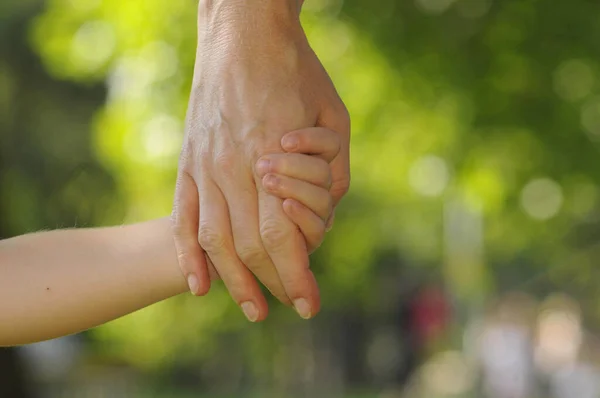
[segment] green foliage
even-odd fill
[[[600,112],[598,73],[599,6],[591,1],[511,0],[419,0],[414,1],[308,0],[302,17],[309,39],[335,82],[353,117],[352,190],[339,212],[334,231],[314,258],[326,303],[334,308],[351,302],[366,303],[378,274],[377,261],[379,254],[390,249],[419,264],[440,264],[443,260],[444,205],[460,197],[469,209],[483,211],[487,268],[481,267],[473,282],[492,290],[499,281],[489,274],[504,272],[492,266],[526,258],[543,267],[518,273],[517,279],[530,280],[534,274],[549,270],[544,278],[574,290],[581,282],[565,280],[561,269],[589,270],[597,248],[589,247],[598,223]],[[84,84],[108,83],[108,97],[94,119],[94,154],[116,179],[119,194],[126,199],[126,222],[166,215],[170,210],[179,149],[195,54],[195,2],[180,0],[49,0],[43,13],[32,23],[30,40],[52,76]],[[114,343],[115,351],[146,366],[160,366],[175,357],[208,356],[220,333],[236,331],[244,322],[224,290],[215,290],[205,301],[182,297],[148,309],[99,329],[96,337]],[[27,210],[32,188],[21,175],[8,175],[17,185],[15,209],[35,219],[35,213]],[[465,280],[473,268],[450,268],[456,280]],[[188,320],[193,326],[182,328],[170,321],[176,317]],[[286,310],[275,306],[273,317],[282,323]]]

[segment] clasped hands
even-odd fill
[[[268,308],[256,278],[282,303],[293,306],[301,317],[309,319],[320,310],[319,288],[309,266],[309,254],[319,246],[333,221],[334,209],[349,188],[349,149],[350,127],[348,114],[329,77],[309,45],[299,21],[299,10],[292,1],[232,2],[200,1],[198,21],[198,50],[188,111],[184,144],[181,154],[172,218],[179,264],[193,294],[202,295],[208,292],[211,279],[221,279],[248,319],[253,322],[266,319]]]

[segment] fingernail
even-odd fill
[[[270,175],[266,175],[264,179],[264,183],[265,187],[272,189],[276,189],[278,185],[279,181],[279,178],[276,176],[272,174],[268,174]]]
[[[298,147],[299,143],[298,138],[294,136],[285,136],[282,140],[282,147],[286,150],[290,151],[295,149]]]
[[[266,174],[269,172],[270,168],[270,160],[266,159],[262,159],[257,162],[256,166],[256,170],[257,174],[261,176]]]
[[[294,306],[298,314],[304,319],[310,319],[311,317],[311,310],[309,305],[306,299],[302,298],[301,298],[294,300]]]
[[[187,280],[190,291],[195,296],[199,288],[199,283],[198,279],[194,273],[188,275]]]
[[[250,322],[255,322],[258,318],[259,314],[257,309],[253,302],[248,301],[241,304],[241,307],[245,315]]]
[[[283,204],[284,210],[287,212],[292,212],[296,211],[297,206],[296,202],[292,199],[287,198],[289,199],[284,199]]]

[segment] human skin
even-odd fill
[[[30,234],[0,241],[0,346],[20,345],[49,339],[85,330],[186,291],[187,283],[178,266],[170,218],[164,218],[138,224],[107,228],[63,230]],[[339,148],[338,136],[335,132],[317,128],[292,132],[300,138],[301,153],[274,154],[263,159],[269,161],[269,167],[259,166],[264,188],[269,193],[284,199],[283,207],[287,215],[307,238],[307,246],[313,250],[320,244],[325,233],[325,219],[329,214],[331,199],[328,188],[332,179],[328,162],[337,155]],[[212,280],[220,278],[214,269],[208,269]]]
[[[203,296],[210,288],[208,269],[213,263],[233,298],[244,311],[259,315],[257,321],[267,317],[268,307],[255,276],[283,303],[293,305],[302,318],[313,317],[320,309],[319,289],[309,266],[309,252],[303,234],[287,216],[281,199],[269,194],[263,187],[261,175],[254,166],[261,157],[293,150],[293,141],[280,141],[286,132],[308,127],[321,126],[338,132],[342,149],[331,163],[332,177],[330,191],[332,198],[331,212],[348,190],[350,181],[349,164],[350,123],[347,111],[322,65],[310,47],[299,20],[301,2],[289,0],[200,0],[198,8],[198,41],[196,62],[187,118],[186,134],[181,154],[173,212],[175,242],[180,266],[192,293]]]

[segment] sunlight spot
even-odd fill
[[[582,334],[580,320],[577,314],[567,310],[562,309],[544,311],[539,315],[538,322],[538,329],[537,342],[535,352],[535,360],[537,365],[545,372],[551,372],[567,365],[574,363],[577,359],[580,346],[582,342]]]
[[[445,161],[441,158],[433,155],[427,155],[417,160],[412,166],[409,171],[409,184],[416,192],[424,196],[435,197],[441,195],[445,189],[450,179],[448,168]]]
[[[107,80],[109,94],[108,95],[109,102],[121,99],[137,99],[146,97],[149,93],[150,87],[153,82],[153,71],[138,58],[130,57],[122,57],[116,64],[115,68],[111,72]]]
[[[569,101],[573,101],[580,100],[589,95],[593,87],[595,78],[592,68],[588,64],[582,60],[569,60],[560,64],[554,73],[554,91],[562,98]]]
[[[428,392],[436,396],[452,396],[464,394],[470,390],[474,383],[474,376],[461,352],[449,351],[438,354],[431,360],[423,366],[421,376],[421,381]]]
[[[555,216],[561,208],[563,201],[562,189],[559,184],[552,180],[547,178],[531,180],[523,189],[521,195],[521,204],[526,213],[532,218],[540,220],[546,220]]]
[[[142,51],[140,57],[149,70],[149,73],[153,75],[153,80],[163,80],[171,77],[175,75],[178,69],[178,56],[176,50],[169,44],[163,41],[149,43]]]
[[[352,31],[350,30],[348,26],[342,23],[337,23],[330,27],[329,33],[327,36],[327,40],[330,42],[329,51],[328,53],[323,53],[328,59],[334,61],[340,59],[349,48],[353,41],[354,40]]]
[[[154,117],[146,123],[142,132],[144,149],[147,155],[150,160],[164,159],[176,156],[181,146],[182,128],[181,123],[175,118],[169,115],[163,114]]]
[[[97,70],[105,64],[113,54],[116,44],[116,39],[114,31],[112,27],[109,23],[102,21],[91,21],[82,25],[76,33],[72,41],[71,54],[74,62],[78,63],[80,67],[88,71],[92,72]]]

